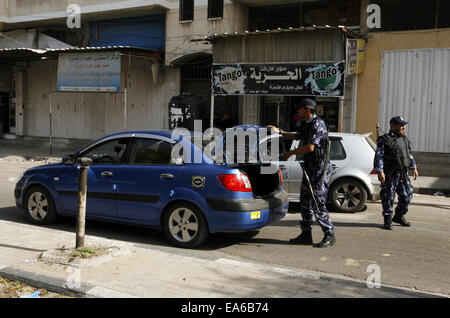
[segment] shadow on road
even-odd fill
[[[86,227],[86,235],[94,236],[137,244],[148,244],[156,246],[173,248],[166,239],[163,233],[159,230],[123,224],[113,223],[91,220],[87,220]],[[260,243],[287,244],[287,242],[276,240],[258,239],[254,238],[260,231],[252,231],[244,233],[214,233],[209,236],[207,240],[198,250],[204,251],[221,249],[232,245],[249,243],[254,244]],[[60,217],[56,223],[49,225],[34,225],[28,221],[24,211],[16,207],[9,207],[5,208],[0,208],[0,220],[34,226],[38,228],[46,228],[69,232],[75,235],[76,223],[76,219],[68,217]]]
[[[439,209],[445,209],[450,210],[450,206],[448,205],[443,204],[439,204],[421,203],[415,203],[413,200],[410,204],[411,207],[411,205],[416,206],[420,206],[431,207]]]
[[[337,222],[333,221],[333,225],[336,227],[359,227],[363,228],[367,227],[378,228],[382,228],[382,224],[372,223],[362,223],[342,222]],[[271,225],[272,226],[276,226],[295,227],[299,227],[299,223],[300,219],[298,220],[284,220],[278,221],[278,222]],[[312,226],[318,226],[316,223]]]
[[[148,244],[163,247],[171,247],[163,233],[159,230],[136,226],[116,223],[111,223],[92,220],[87,220],[86,235],[95,236],[115,240],[138,244]],[[288,241],[278,240],[280,239],[257,238],[259,231],[254,229],[254,231],[242,233],[215,233],[211,234],[205,243],[197,249],[202,251],[217,250],[238,244],[245,245],[250,244],[258,246],[258,244],[268,244],[289,245]],[[46,228],[70,232],[75,234],[76,224],[76,218],[62,217],[56,223],[44,226],[31,224],[27,219],[24,211],[16,207],[9,207],[7,208],[0,208],[0,220],[30,225],[40,228]],[[382,224],[367,223],[334,222],[335,227],[339,227],[382,228]],[[299,220],[280,220],[270,226],[294,227],[299,228]],[[314,227],[319,227],[315,223]]]

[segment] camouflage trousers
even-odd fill
[[[326,205],[328,197],[328,184],[330,177],[330,173],[325,174],[324,178],[320,180],[321,175],[315,175],[312,173],[308,173],[308,175],[311,179],[312,186],[319,209],[318,211],[317,209],[312,196],[310,188],[305,176],[304,175],[301,187],[300,204],[302,219],[300,223],[302,231],[305,230],[311,230],[315,218],[322,229],[324,233],[328,233],[329,234],[334,233],[334,227],[331,221]]]
[[[393,217],[393,208],[395,196],[396,192],[398,196],[398,203],[395,212],[396,215],[401,216],[405,215],[408,211],[408,205],[412,199],[413,193],[413,188],[408,175],[406,183],[401,176],[400,172],[396,172],[390,177],[386,177],[385,183],[381,185],[381,189],[380,196],[381,196],[383,212],[382,213],[384,217]]]

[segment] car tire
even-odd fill
[[[200,210],[195,206],[186,202],[172,204],[165,212],[163,218],[163,230],[167,238],[171,244],[177,247],[189,249],[190,248],[195,248],[199,246],[205,241],[209,234],[208,226],[205,218]]]
[[[354,213],[362,211],[367,201],[367,192],[362,182],[352,178],[343,178],[345,179],[340,179],[333,183],[330,189],[329,193],[330,203],[334,210],[338,212],[350,213]]]
[[[31,223],[41,225],[45,225],[53,223],[57,220],[58,216],[53,199],[50,193],[44,187],[40,186],[32,186],[27,192],[25,197],[24,204],[26,214],[27,218]]]

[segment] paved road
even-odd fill
[[[199,250],[188,252],[194,255],[224,257],[302,270],[313,270],[333,275],[365,281],[368,277],[367,268],[370,264],[380,265],[382,283],[387,285],[410,288],[419,290],[450,295],[450,198],[419,195],[415,194],[408,218],[414,226],[410,228],[395,226],[393,232],[381,229],[382,218],[379,204],[368,204],[368,209],[364,212],[353,214],[332,213],[331,217],[336,227],[337,245],[329,249],[318,249],[302,246],[289,246],[286,241],[299,234],[298,222],[301,215],[292,212],[283,220],[258,232],[247,234],[213,234]],[[86,234],[129,242],[142,246],[157,247],[165,251],[174,251],[178,250],[169,246],[161,232],[122,225],[88,222]],[[0,160],[0,220],[18,223],[27,223],[23,213],[14,206],[13,194],[14,180],[24,168],[36,164],[28,162],[11,162],[11,158]],[[70,232],[74,231],[75,223],[74,219],[63,219],[58,223],[50,227]],[[319,227],[314,227],[314,241],[318,242],[323,238]]]

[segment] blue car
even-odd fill
[[[260,163],[244,164],[218,164],[188,137],[174,137],[171,132],[157,131],[119,133],[102,138],[84,147],[75,153],[64,157],[61,163],[35,167],[24,172],[15,189],[15,197],[17,206],[24,209],[30,222],[37,224],[48,224],[55,221],[59,215],[76,217],[78,204],[78,179],[80,167],[76,159],[83,157],[92,159],[93,164],[89,167],[88,178],[87,218],[162,229],[170,243],[180,248],[193,248],[203,244],[209,233],[222,232],[243,232],[259,229],[284,217],[288,209],[288,194],[282,189],[282,177],[280,171],[270,174],[260,174]],[[179,158],[172,155],[175,146],[181,149]]]

